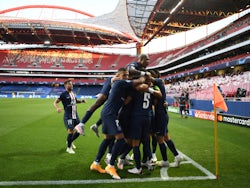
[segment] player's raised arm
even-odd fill
[[[138,78],[138,77],[147,75],[149,76],[151,75],[150,72],[146,71],[146,67],[147,67],[149,63],[149,59],[150,60],[148,55],[146,54],[141,54],[138,56],[138,60],[137,62],[133,62],[127,65],[126,69],[129,71],[129,74],[131,78]]]

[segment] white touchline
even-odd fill
[[[196,162],[184,154],[182,152],[178,151],[187,161],[183,161],[181,164],[187,163],[191,163],[193,165],[205,174],[208,176],[196,176],[176,177],[169,177],[167,172],[168,168],[166,167],[161,168],[160,173],[160,177],[150,178],[135,178],[127,179],[115,180],[111,179],[87,180],[55,180],[35,181],[4,181],[0,182],[0,186],[4,186],[23,185],[60,185],[81,184],[91,184],[112,183],[125,183],[146,182],[167,181],[178,181],[197,180],[201,180],[216,179],[216,176]]]
[[[193,165],[204,173],[209,177],[212,179],[216,179],[216,176],[206,169],[196,162],[183,153],[178,150],[178,151],[186,160],[190,161]]]

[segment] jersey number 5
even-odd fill
[[[144,95],[143,108],[144,109],[145,109],[149,108],[151,95],[150,93],[146,93],[145,91]]]

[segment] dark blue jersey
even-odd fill
[[[132,110],[131,117],[132,117],[129,125],[128,128],[127,138],[138,140],[147,140],[150,132],[150,128],[152,115],[152,107],[153,95],[147,92],[141,92],[134,90],[135,91],[131,94],[133,107]]]
[[[155,78],[154,81],[154,85],[158,86],[162,94],[162,97],[157,99],[157,103],[155,105],[155,112],[157,113],[161,111],[166,111],[166,106],[165,108],[164,104],[166,101],[166,92],[164,84],[162,80],[163,79],[157,78]]]
[[[133,70],[145,71],[145,69],[140,63],[136,62],[131,62],[133,63],[128,64],[126,68],[128,71],[132,69]]]
[[[185,106],[186,102],[186,100],[185,96],[181,96],[179,99],[179,105],[181,106]]]
[[[130,96],[134,99],[132,100],[133,104],[133,111],[132,115],[135,116],[152,116],[152,111],[153,95],[148,92],[141,92],[134,90],[133,94]]]
[[[113,115],[118,116],[118,113],[121,107],[123,106],[127,91],[128,90],[133,87],[133,81],[131,80],[116,80],[112,85],[110,93],[108,98],[102,110],[102,116],[109,115]]]
[[[76,98],[73,92],[64,91],[60,96],[59,99],[61,100],[64,107],[64,116],[69,119],[77,119],[77,111],[76,102]]]
[[[106,78],[108,79],[105,81],[100,93],[101,93],[107,96],[107,98],[111,89],[111,81],[112,77],[108,77],[110,78]]]

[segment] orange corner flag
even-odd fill
[[[219,108],[226,112],[228,111],[228,108],[224,100],[224,99],[216,85],[216,84],[213,85],[214,93],[214,107]]]

